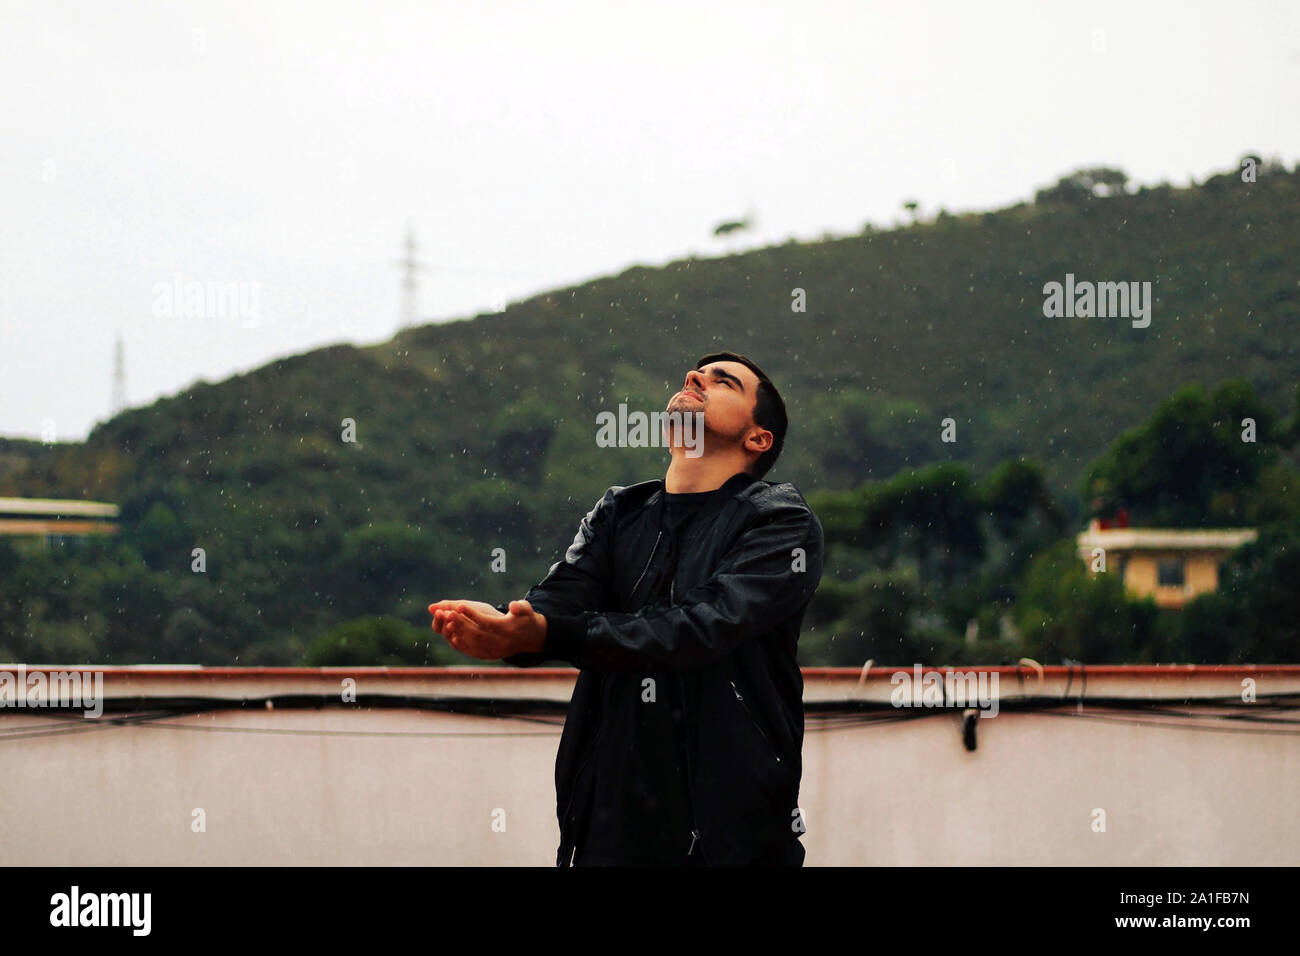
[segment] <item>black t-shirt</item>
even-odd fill
[[[665,508],[663,523],[671,558],[675,560],[688,526],[713,495],[715,491],[672,494],[664,492]],[[671,573],[662,582],[663,595],[671,595]]]
[[[665,518],[670,530],[678,530],[686,521],[694,516],[716,492],[716,490],[693,493],[663,493],[666,511]]]
[[[680,686],[673,671],[648,669],[645,673],[611,673],[602,675],[603,706],[618,707],[635,715],[632,739],[602,739],[590,769],[592,790],[585,830],[577,839],[577,860],[586,864],[674,864],[686,862],[692,826],[685,766],[686,726]],[[664,531],[671,562],[690,523],[715,492],[671,494],[665,493]],[[670,573],[648,605],[670,603]],[[646,678],[654,679],[654,701],[646,701]]]

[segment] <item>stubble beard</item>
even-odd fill
[[[716,430],[711,423],[704,402],[698,399],[693,400],[676,394],[670,401],[666,409],[667,412],[680,412],[683,417],[699,412],[703,413],[703,436],[695,435],[697,440],[703,439],[704,446],[711,444],[715,447],[739,446],[749,426],[738,426],[734,433],[728,434]]]

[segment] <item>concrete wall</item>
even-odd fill
[[[360,693],[526,697],[568,701],[574,671],[478,669],[104,669],[108,696],[210,696],[251,699],[255,706],[129,726],[29,709],[0,707],[0,863],[8,865],[277,865],[282,864],[553,865],[558,840],[552,767],[561,726],[407,709],[265,709],[259,699],[275,694],[338,694],[342,677],[355,676]],[[999,669],[1002,712],[977,720],[977,750],[963,749],[958,713],[926,711],[926,718],[835,728],[809,718],[801,804],[808,823],[806,865],[917,864],[1084,864],[1293,865],[1300,861],[1300,819],[1293,796],[1300,787],[1300,736],[1238,733],[1206,719],[1194,725],[1076,704],[1080,675],[1069,678],[1071,700],[1050,713],[1013,713],[1008,700],[1025,691],[1062,696],[1068,683],[1063,668],[1048,668],[1041,686],[1033,672]],[[1300,668],[1101,668],[1088,669],[1087,697],[1240,697],[1243,678],[1255,680],[1257,694],[1300,691]],[[874,670],[861,686],[853,669],[806,670],[805,700],[891,699],[890,669]],[[194,809],[204,810],[206,832],[193,832]],[[1094,832],[1098,809],[1105,812],[1105,832]]]

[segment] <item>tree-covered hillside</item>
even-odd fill
[[[404,621],[428,661],[464,660],[437,641],[427,641],[427,603],[442,597],[472,596],[496,602],[520,595],[559,557],[583,514],[608,486],[663,476],[664,450],[598,448],[595,422],[599,411],[661,410],[699,355],[725,347],[754,357],[782,389],[792,418],[785,453],[768,479],[794,481],[805,493],[845,491],[923,466],[957,462],[983,483],[1007,460],[1029,459],[1042,465],[1042,487],[1071,529],[1087,518],[1081,494],[1089,466],[1179,387],[1241,379],[1283,421],[1297,380],[1300,175],[1271,165],[1250,185],[1232,171],[1194,188],[1090,191],[1066,183],[1009,209],[916,223],[908,227],[629,271],[513,304],[502,313],[408,330],[382,346],[321,348],[124,412],[75,445],[0,440],[0,495],[89,498],[120,503],[124,533],[114,541],[77,541],[51,551],[0,540],[0,655],[8,659],[106,662],[299,663],[358,632],[341,626],[374,615]],[[1127,318],[1046,318],[1043,286],[1070,274],[1079,280],[1152,283],[1151,325],[1136,329]]]

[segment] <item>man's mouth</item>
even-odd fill
[[[703,401],[703,397],[701,394],[688,390],[684,390],[678,393],[680,395],[688,395],[696,398]]]

